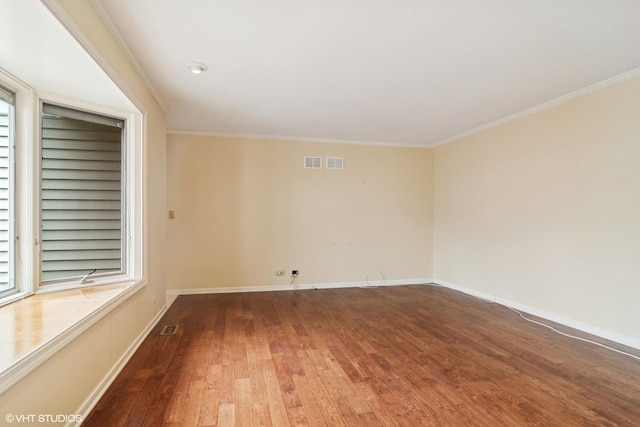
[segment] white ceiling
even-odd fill
[[[92,0],[132,54],[167,110],[170,130],[242,135],[279,136],[312,139],[419,145],[432,145],[619,75],[640,68],[640,1],[634,0],[315,0]],[[208,72],[193,76],[184,65],[192,60],[208,64]]]

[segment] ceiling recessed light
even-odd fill
[[[186,64],[186,67],[194,74],[200,74],[207,70],[208,70],[208,68],[205,64],[197,62],[190,62]]]

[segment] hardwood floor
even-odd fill
[[[567,338],[523,320],[509,309],[442,288],[427,286],[404,286],[375,288],[181,296],[173,304],[85,421],[84,426],[253,426],[323,425],[332,426],[431,426],[637,426],[640,421],[640,361],[593,345]],[[179,325],[176,335],[162,336],[160,330],[167,324]]]

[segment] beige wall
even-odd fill
[[[148,282],[145,288],[97,323],[19,382],[0,396],[0,407],[5,409],[3,413],[26,414],[74,414],[136,338],[163,307],[165,299],[164,263],[165,259],[164,249],[166,222],[166,127],[164,115],[112,37],[93,10],[89,1],[61,0],[60,3],[99,53],[115,71],[139,104],[147,112],[147,172],[145,178],[148,184],[146,222],[148,229],[146,241],[148,266]]]
[[[276,285],[287,285],[291,278],[275,276],[276,270],[300,270],[299,283],[304,284],[364,281],[368,271],[378,270],[388,279],[430,278],[432,273],[432,151],[428,149],[384,147],[178,135],[168,135],[168,207],[175,212],[175,219],[168,222],[168,242],[167,287],[178,289]],[[345,170],[311,170],[302,168],[304,155],[344,157]],[[368,279],[378,280],[378,273],[371,273]]]
[[[640,336],[640,165],[640,78],[636,78],[437,148],[434,157],[435,241],[435,274],[437,279],[509,300],[638,340]]]

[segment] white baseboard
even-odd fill
[[[385,280],[379,281],[343,282],[308,284],[297,284],[299,290],[343,288],[377,286],[388,286],[433,284],[461,292],[480,299],[507,306],[532,315],[560,324],[621,344],[640,350],[640,340],[600,328],[559,315],[522,304],[497,297],[497,296],[437,279],[429,278],[416,279]],[[166,291],[168,303],[173,301],[180,295],[226,293],[283,291],[293,290],[293,286],[285,285],[266,285],[264,286],[203,288],[180,289],[170,289]]]
[[[486,293],[478,291],[434,278],[433,282],[437,285],[461,292],[480,299],[500,304],[517,310],[532,315],[569,327],[636,349],[640,349],[640,340],[597,327],[546,311],[508,300]]]
[[[75,413],[82,416],[82,420],[86,419],[91,411],[95,406],[139,347],[150,332],[160,320],[169,307],[165,305],[156,315],[145,328],[136,338],[92,392]],[[67,427],[72,426],[80,426],[81,422],[67,424]]]
[[[258,292],[289,291],[295,290],[294,285],[265,285],[263,286],[238,286],[226,287],[204,288],[176,289],[167,289],[166,293],[168,302],[174,300],[180,295],[227,293]],[[298,290],[328,289],[339,288],[353,288],[357,287],[388,286],[417,285],[433,283],[435,281],[430,278],[415,278],[413,279],[402,279],[369,281],[349,282],[319,283],[312,283],[296,284]]]

